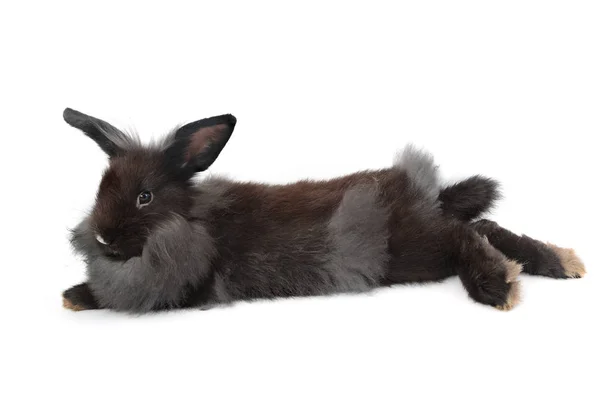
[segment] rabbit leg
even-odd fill
[[[533,275],[540,275],[555,278],[581,278],[585,273],[585,268],[582,262],[572,249],[565,249],[549,243],[547,244],[524,235],[520,236],[501,227],[495,222],[488,220],[480,220],[470,225],[480,234],[486,236],[492,245],[508,257],[523,264],[523,272]]]
[[[63,307],[75,311],[91,310],[100,308],[91,291],[87,283],[81,283],[70,288],[63,292]]]
[[[510,310],[519,302],[520,282],[516,280],[522,268],[520,264],[507,258],[490,244],[486,238],[479,235],[473,230],[465,226],[455,228],[454,235],[458,249],[456,262],[458,274],[470,297],[476,301],[485,304],[494,306],[502,310]]]

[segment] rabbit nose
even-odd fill
[[[100,234],[96,234],[95,237],[96,240],[100,243],[104,245],[108,245],[108,243]]]

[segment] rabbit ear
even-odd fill
[[[129,140],[125,134],[110,124],[101,120],[87,115],[72,109],[66,108],[63,113],[64,120],[70,125],[81,130],[89,137],[97,143],[103,151],[111,157],[116,155],[124,150]]]
[[[236,118],[230,114],[226,114],[196,121],[185,125],[177,130],[174,135],[174,141],[167,150],[167,155],[180,167],[192,173],[204,171],[210,167],[216,159],[228,141],[234,129],[236,122]]]

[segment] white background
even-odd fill
[[[80,1],[4,2],[0,7],[1,175],[2,228],[0,398],[104,399],[108,398],[413,399],[599,398],[598,259],[597,135],[600,131],[600,9],[597,1],[425,1],[380,3],[273,2],[155,3],[99,2],[93,6]],[[144,139],[162,134],[178,123],[230,112],[239,118],[234,136],[211,171],[242,179],[281,183],[304,177],[327,178],[361,169],[390,166],[395,151],[410,141],[431,150],[448,180],[480,173],[502,180],[505,196],[492,217],[514,231],[575,248],[587,264],[588,275],[582,280],[561,281],[523,276],[524,300],[514,311],[502,312],[470,302],[456,277],[440,284],[388,289],[367,295],[260,302],[203,312],[191,311],[135,317],[104,311],[74,313],[61,308],[61,291],[85,279],[83,265],[68,248],[67,233],[90,206],[107,159],[94,143],[62,121],[62,109],[69,106],[126,128],[135,127]]]

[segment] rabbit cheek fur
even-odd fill
[[[66,121],[94,140],[110,156],[110,166],[101,183],[94,209],[73,231],[71,240],[75,250],[85,257],[88,281],[66,291],[63,295],[73,309],[87,308],[70,301],[77,298],[94,307],[136,312],[186,307],[203,307],[250,299],[360,292],[398,283],[440,280],[458,274],[471,299],[506,310],[518,303],[521,265],[512,259],[528,264],[527,273],[561,278],[583,276],[583,265],[573,252],[516,235],[489,221],[471,221],[490,208],[498,196],[497,183],[479,175],[447,187],[440,185],[437,169],[431,156],[410,146],[400,153],[392,168],[361,172],[328,181],[302,181],[287,185],[269,185],[236,182],[212,177],[192,184],[193,175],[208,168],[225,145],[235,126],[235,118],[227,115],[196,121],[175,130],[163,143],[144,148],[104,121],[67,109],[64,116]],[[151,188],[154,198],[147,207],[139,207],[135,200],[138,192]]]
[[[98,246],[88,219],[84,220],[73,232],[72,241],[74,248],[85,257],[87,266],[88,284],[100,307],[126,311],[142,312],[180,306],[188,287],[197,287],[200,282],[209,276],[211,259],[216,254],[212,239],[201,225],[191,224],[179,215],[173,214],[170,218],[161,223],[148,238],[141,255],[122,260],[107,257]]]

